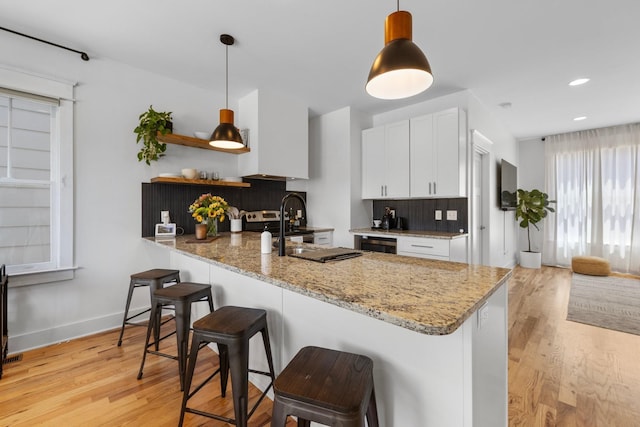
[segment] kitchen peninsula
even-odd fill
[[[216,308],[222,305],[240,305],[267,309],[276,372],[280,371],[302,346],[315,345],[365,354],[374,359],[374,376],[381,426],[507,426],[507,282],[511,270],[369,252],[359,257],[328,263],[318,263],[291,257],[279,257],[276,252],[261,255],[259,237],[254,233],[226,234],[210,243],[186,243],[192,236],[182,236],[168,242],[145,238],[151,258],[157,265],[180,269],[185,280],[212,283]],[[252,343],[251,366],[262,370],[261,343]],[[265,386],[257,377],[251,381],[261,389]],[[194,318],[206,314],[196,310]]]

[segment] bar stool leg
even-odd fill
[[[135,288],[133,279],[131,279],[130,282],[128,294],[126,304],[125,310],[124,312],[122,325],[119,337],[117,346],[121,346],[126,322],[127,322],[127,318],[132,298],[132,295]]]
[[[185,411],[190,392],[191,385],[197,359],[198,350],[202,341],[201,336],[196,332],[195,332],[192,339],[192,343],[191,352],[189,356],[188,364],[183,391],[183,396],[180,415],[179,423],[178,427],[182,427],[184,419]]]
[[[267,325],[265,321],[265,325],[261,332],[263,341],[268,364],[269,368],[269,371],[272,383],[275,381],[275,372],[273,364],[272,355]]]
[[[287,414],[285,412],[285,405],[278,404],[278,396],[276,396],[274,401],[271,422],[271,426],[278,427],[286,425]]]
[[[175,307],[176,335],[178,356],[179,374],[181,390],[184,390],[184,384],[185,372],[187,361],[190,318],[190,311],[191,303],[187,303],[187,304],[176,302]]]
[[[248,397],[248,371],[249,367],[248,360],[248,349],[249,345],[248,341],[240,340],[234,345],[230,346],[229,351],[229,360],[232,384],[232,389],[236,426],[243,427],[247,427]]]
[[[379,423],[375,393],[375,387],[372,387],[371,393],[367,410],[366,415],[367,422],[368,426],[373,427],[378,427]]]
[[[156,312],[158,311],[157,304],[152,301],[150,318],[148,323],[146,336],[145,343],[143,347],[143,356],[137,378],[138,380],[142,378],[143,373],[143,369],[145,362],[147,353],[147,349],[149,345],[149,342],[154,323],[153,319],[156,319]],[[157,346],[157,340],[156,343]]]

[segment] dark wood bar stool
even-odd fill
[[[366,356],[316,347],[304,347],[296,355],[274,382],[274,402],[272,420],[272,427],[284,427],[288,415],[298,416],[298,426],[308,427],[311,421],[331,426],[350,427],[364,427],[365,416],[369,427],[379,427],[373,380],[373,361]]]
[[[154,291],[164,287],[164,284],[173,282],[180,283],[180,274],[179,270],[165,269],[152,269],[146,271],[133,274],[130,277],[130,284],[124,314],[123,321],[117,346],[121,346],[125,325],[142,326],[148,326],[145,324],[133,323],[131,320],[150,311],[150,308],[132,316],[128,316],[133,293],[136,288],[143,287],[149,287],[150,300]]]
[[[191,413],[222,421],[242,427],[246,427],[248,420],[262,401],[272,386],[275,378],[265,310],[230,306],[224,306],[193,323],[194,331],[189,359],[188,370],[186,376],[179,425],[182,426],[185,412]],[[219,372],[221,376],[222,396],[225,397],[229,368],[231,373],[235,420],[222,416],[187,407],[188,400]],[[191,384],[200,345],[213,342],[217,343],[221,357],[221,367],[191,392]],[[263,341],[269,368],[269,372],[257,371],[249,368],[249,339],[259,332],[262,334]],[[271,378],[271,382],[254,405],[249,413],[248,408],[248,372],[264,375]]]
[[[142,361],[137,379],[142,379],[144,364],[148,353],[170,358],[178,361],[181,390],[184,386],[184,376],[186,368],[190,327],[191,309],[192,302],[207,301],[212,313],[214,309],[210,284],[201,284],[186,282],[182,282],[169,287],[158,289],[153,292],[150,319],[148,326]],[[176,330],[162,337],[159,336],[162,307],[166,305],[173,305],[175,309]],[[177,339],[177,357],[157,351],[157,343],[174,334],[175,334]],[[153,343],[149,343],[151,334],[155,328],[156,335]],[[150,350],[150,346],[155,346],[156,350]]]

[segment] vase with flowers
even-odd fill
[[[225,215],[229,206],[227,202],[220,196],[214,196],[208,193],[202,195],[189,206],[189,212],[198,223],[196,226],[196,239],[205,239],[209,236],[217,236],[217,225],[218,221],[223,222],[225,219]]]

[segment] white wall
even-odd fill
[[[333,246],[353,247],[353,238],[348,229],[370,225],[371,202],[361,200],[361,171],[360,138],[362,126],[367,119],[350,108],[345,108],[311,119],[309,126],[309,172],[310,178],[307,183],[309,220],[309,225],[320,227],[325,226],[334,228]]]
[[[518,180],[518,187],[527,190],[538,189],[545,192],[545,167],[544,142],[539,138],[518,141],[519,157]],[[540,232],[531,227],[531,240],[532,250],[542,251],[542,230],[544,226],[544,221],[538,224],[540,228]],[[528,250],[528,245],[527,230],[519,227],[518,246],[519,250]]]
[[[124,307],[130,274],[155,266],[162,267],[160,258],[150,258],[140,239],[141,219],[141,184],[161,172],[179,172],[182,167],[194,167],[209,171],[218,170],[222,176],[236,173],[237,159],[233,155],[170,145],[167,150],[168,156],[150,167],[137,161],[134,128],[137,124],[139,114],[147,110],[151,103],[155,109],[173,111],[175,132],[190,135],[197,130],[210,130],[217,125],[217,109],[224,104],[224,92],[214,93],[114,62],[97,54],[88,62],[81,61],[77,55],[19,38],[5,40],[1,62],[6,66],[78,83],[75,89],[75,243],[75,263],[78,267],[74,280],[9,289],[9,319],[10,351],[15,352],[118,326]],[[148,294],[140,290],[133,307],[148,303]]]

